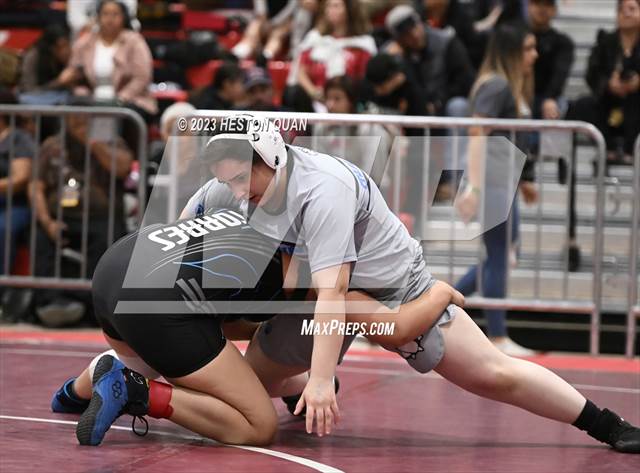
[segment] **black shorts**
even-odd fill
[[[223,321],[241,316],[225,314],[225,304],[231,301],[248,301],[272,300],[282,294],[282,269],[278,243],[270,240],[251,229],[240,215],[230,211],[216,211],[199,218],[180,221],[170,225],[154,225],[120,239],[109,248],[102,257],[94,273],[92,291],[96,316],[105,333],[112,338],[126,342],[146,363],[165,377],[181,377],[197,371],[216,357],[224,347],[226,342],[221,327]]]

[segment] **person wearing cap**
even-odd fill
[[[274,94],[272,80],[268,72],[263,68],[255,66],[246,71],[244,87],[246,92],[247,100],[247,105],[241,108],[246,110],[261,111],[276,111],[277,107],[273,104]]]
[[[420,86],[424,102],[423,115],[465,116],[467,105],[466,100],[474,80],[475,73],[466,50],[452,29],[438,30],[422,23],[418,14],[411,6],[401,5],[392,9],[386,17],[385,25],[393,39],[384,49],[389,53],[401,55],[406,63],[407,71]]]

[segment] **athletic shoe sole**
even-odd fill
[[[92,442],[92,435],[97,419],[98,414],[102,408],[103,400],[98,392],[94,390],[90,403],[78,422],[76,429],[76,437],[81,445],[98,445],[101,441],[96,443]],[[111,370],[115,359],[111,356],[102,356],[99,360],[95,368],[92,383],[95,386],[100,378],[106,373]]]
[[[40,308],[35,311],[39,319],[44,326],[52,328],[56,328],[76,324],[83,318],[85,311],[84,305],[80,304],[73,304],[73,305],[58,307],[60,306],[46,307]]]

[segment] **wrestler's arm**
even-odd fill
[[[309,379],[297,404],[294,414],[299,414],[306,404],[306,429],[308,433],[312,433],[315,421],[318,435],[330,434],[334,424],[339,420],[339,412],[336,400],[333,380],[344,337],[343,333],[334,329],[345,322],[345,300],[349,283],[350,263],[345,263],[318,270],[312,274],[312,282],[317,291],[317,297],[314,316],[314,323],[320,326],[330,325],[335,328],[329,329],[327,333],[314,333],[314,338]]]
[[[423,333],[433,325],[449,304],[464,306],[464,296],[452,287],[441,281],[437,281],[432,287],[418,298],[410,302],[403,304],[396,309],[390,309],[365,293],[360,291],[348,291],[346,298],[346,321],[370,324],[390,322],[395,323],[393,334],[389,335],[367,335],[370,340],[381,345],[397,347],[409,342]],[[299,269],[301,263],[298,258],[282,253],[285,292],[294,290],[298,281]]]
[[[401,305],[395,309],[390,309],[363,292],[359,291],[350,291],[347,295],[347,322],[353,322],[366,323],[369,328],[373,322],[377,324],[390,322],[395,324],[392,335],[375,335],[367,334],[367,338],[371,341],[385,346],[398,347],[413,340],[430,328],[445,310],[449,304],[464,306],[464,296],[452,287],[441,281],[437,281],[431,288],[416,299]]]

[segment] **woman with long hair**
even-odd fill
[[[369,35],[370,27],[357,0],[324,0],[319,7],[320,13],[315,27],[305,36],[299,49],[299,56],[295,58],[290,78],[295,78],[295,82],[299,85],[304,96],[293,107],[299,111],[313,111],[311,101],[322,102],[324,95],[324,86],[327,80],[331,78],[346,75],[356,80],[363,79],[368,59],[377,52],[373,38]]]
[[[483,241],[487,256],[481,265],[472,267],[455,285],[465,295],[480,289],[483,296],[493,298],[504,298],[506,294],[507,270],[511,247],[518,241],[519,217],[517,198],[512,200],[513,192],[504,186],[513,181],[513,187],[519,186],[527,203],[537,199],[536,189],[531,182],[519,181],[519,176],[497,176],[494,168],[508,169],[514,159],[504,142],[495,138],[502,136],[510,140],[509,133],[492,132],[487,140],[485,129],[479,125],[469,129],[470,138],[468,157],[468,185],[457,202],[458,211],[465,221],[469,221],[478,214],[484,215]],[[471,93],[472,116],[478,118],[501,118],[510,119],[530,117],[533,91],[533,69],[537,56],[535,36],[520,24],[501,24],[495,30],[490,39],[486,55]],[[487,335],[498,348],[510,354],[523,356],[533,354],[530,350],[520,346],[507,337],[505,310],[486,310]],[[500,223],[492,228],[489,222]],[[477,287],[480,279],[482,288]]]
[[[67,66],[71,53],[69,31],[65,26],[58,24],[52,24],[47,27],[34,46],[26,53],[22,65],[21,78],[19,86],[21,93],[65,88],[56,79]]]

